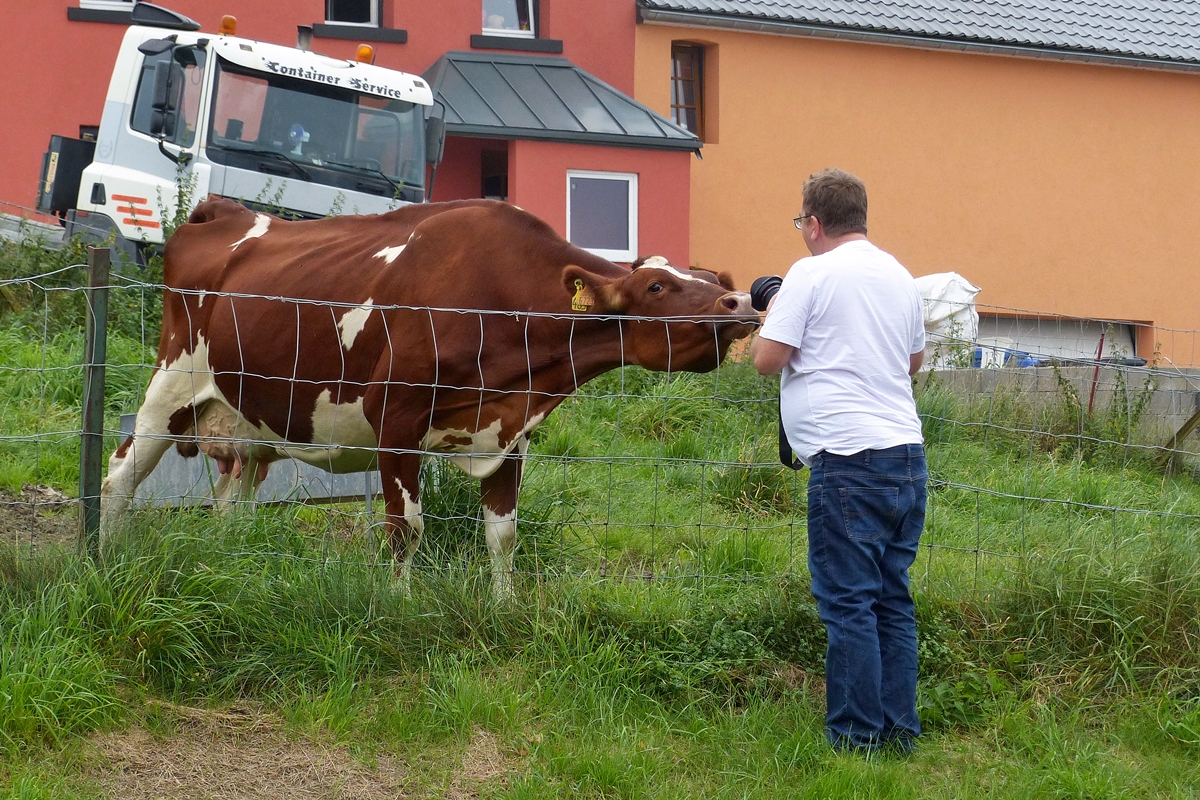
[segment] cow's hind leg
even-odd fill
[[[519,451],[508,456],[493,474],[481,480],[481,501],[486,540],[491,559],[494,596],[498,599],[510,599],[513,594],[514,553],[516,537],[517,503],[522,472],[523,456],[528,443],[523,437]]]
[[[257,490],[265,479],[270,465],[270,461],[255,459],[251,454],[244,463],[240,454],[233,459],[214,459],[218,466],[219,476],[213,485],[212,494],[215,508],[219,511],[225,513],[232,511],[235,506],[244,503],[253,504],[256,500]]]
[[[419,478],[421,458],[418,452],[380,452],[378,460],[385,502],[386,522],[392,553],[396,563],[395,572],[398,581],[406,593],[411,589],[411,564],[423,533],[423,520],[421,507]]]

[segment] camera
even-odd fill
[[[754,280],[750,288],[751,306],[757,311],[761,312],[766,310],[771,300],[778,292],[782,283],[782,278],[776,275],[758,277]]]

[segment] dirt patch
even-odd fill
[[[51,547],[76,547],[78,532],[78,501],[68,497],[53,487],[26,483],[18,496],[0,489],[0,542],[7,543],[36,550]]]
[[[166,733],[151,733],[141,728],[94,737],[97,754],[88,776],[100,784],[110,797],[134,800],[187,798],[191,800],[273,800],[277,798],[360,800],[405,797],[403,764],[392,758],[380,755],[374,769],[356,760],[348,750],[285,735],[274,717],[252,708],[234,708],[218,712],[164,705],[169,722]]]
[[[496,737],[492,734],[476,727],[460,762],[460,767],[443,796],[452,800],[463,800],[480,797],[481,790],[508,786],[508,774],[515,765],[502,754]]]

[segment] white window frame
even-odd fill
[[[522,3],[526,4],[531,29],[528,31],[482,27],[482,32],[484,35],[517,38],[534,39],[537,35],[537,22],[535,15],[534,0],[515,0],[518,4]],[[484,0],[480,0],[481,5]]]
[[[371,18],[369,22],[351,22],[347,21],[326,19],[325,24],[330,25],[364,27],[380,27],[380,22],[381,0],[370,0]],[[326,10],[329,4],[326,2]]]
[[[584,170],[568,170],[566,178],[566,204],[567,208],[566,239],[571,242],[572,223],[571,214],[571,179],[576,178],[601,179],[628,182],[628,238],[629,246],[627,250],[616,250],[596,248],[581,248],[591,253],[614,262],[632,262],[636,260],[638,251],[638,173],[630,173]]]

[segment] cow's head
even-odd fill
[[[701,372],[714,369],[724,357],[733,341],[748,336],[758,324],[759,318],[752,308],[748,293],[735,291],[729,275],[673,267],[663,257],[655,256],[637,261],[630,273],[616,277],[599,276],[573,264],[563,269],[563,285],[571,297],[573,310],[596,315],[612,315],[628,318],[623,342],[625,359],[648,369]]]

